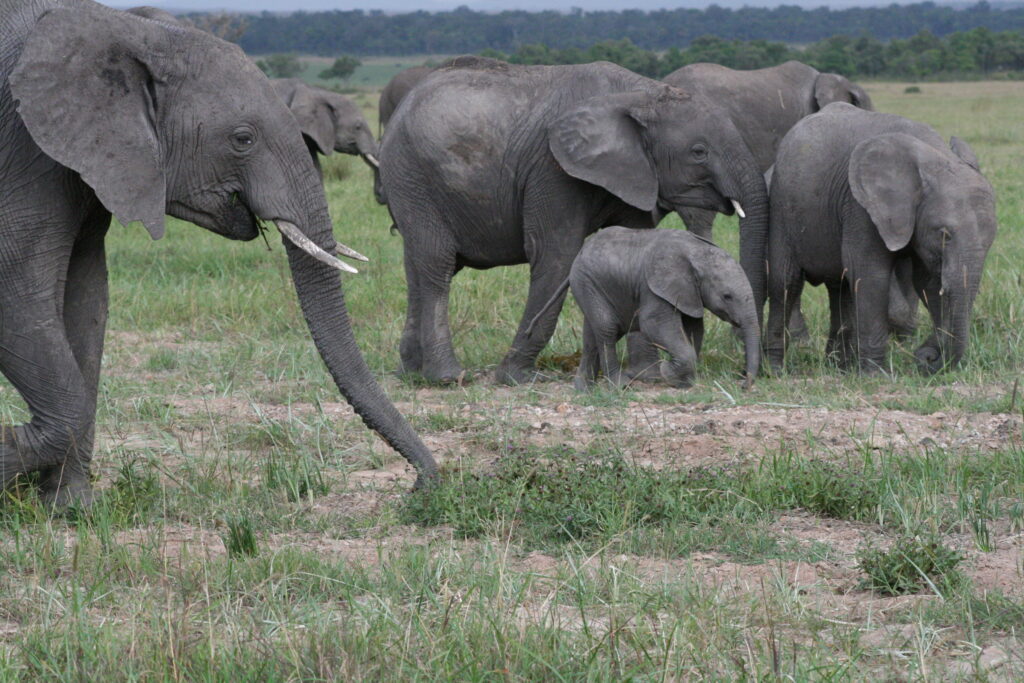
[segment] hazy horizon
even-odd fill
[[[435,12],[452,10],[460,6],[466,6],[473,10],[493,12],[516,9],[535,11],[550,9],[565,11],[578,7],[588,10],[620,10],[633,9],[648,10],[683,8],[705,8],[713,4],[729,8],[738,8],[743,6],[762,7],[773,7],[781,5],[798,5],[806,8],[827,7],[839,9],[860,6],[887,6],[891,4],[912,4],[923,0],[721,0],[714,2],[694,0],[671,1],[661,0],[597,0],[586,2],[579,0],[315,0],[144,0],[135,1],[106,0],[105,4],[119,8],[123,8],[146,4],[174,12],[215,11],[254,12],[269,11],[273,12],[343,10],[363,9],[398,13],[422,10]],[[936,4],[964,5],[974,3],[961,1],[955,2],[939,2]]]

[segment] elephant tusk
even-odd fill
[[[738,201],[734,199],[730,199],[731,203],[734,208],[737,215],[741,218],[745,218],[746,216],[744,211],[742,207]]]
[[[380,165],[379,161],[374,155],[370,154],[365,154],[364,157],[373,167],[379,169]]]
[[[357,273],[359,271],[326,252],[301,232],[298,227],[287,221],[279,220],[274,222],[279,231],[296,246],[317,260],[332,267],[345,272]]]
[[[369,261],[368,257],[365,256],[351,248],[338,242],[335,253],[340,256],[344,256],[365,262]]]

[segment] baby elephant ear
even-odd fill
[[[644,264],[644,277],[647,285],[654,294],[668,302],[680,312],[690,317],[701,318],[705,313],[697,275],[682,246],[662,239],[649,246]]]
[[[302,134],[313,141],[322,155],[330,155],[334,150],[336,133],[335,126],[334,112],[328,101],[318,89],[302,84],[296,86],[289,107],[299,124]]]
[[[146,61],[162,51],[163,35],[172,30],[169,26],[96,5],[51,9],[38,19],[9,78],[12,94],[18,101],[18,113],[36,144],[45,154],[74,171],[95,191],[99,201],[123,224],[141,220],[154,239],[163,237],[166,185],[161,147],[156,128],[158,113],[157,93],[162,83]]]
[[[645,150],[641,134],[642,124],[631,116],[630,109],[650,97],[640,91],[611,95],[603,95],[585,100],[555,120],[549,128],[549,146],[559,165],[571,176],[602,187],[627,203],[643,211],[652,211],[656,206],[658,195],[658,181],[652,162]]]
[[[918,163],[917,146],[923,144],[905,133],[880,135],[866,140],[855,146],[849,162],[848,174],[851,191],[857,202],[866,210],[889,250],[896,251],[906,246],[912,238],[915,226],[917,209],[924,193]]]
[[[980,173],[980,164],[973,150],[967,142],[953,135],[950,139],[950,146],[953,152],[963,161]]]

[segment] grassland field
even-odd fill
[[[988,258],[964,366],[933,378],[917,375],[911,352],[929,328],[925,319],[914,343],[891,345],[889,373],[875,378],[842,374],[822,360],[827,317],[825,292],[811,287],[803,297],[813,338],[791,354],[785,375],[761,378],[750,393],[739,390],[742,351],[723,323],[709,321],[697,386],[681,391],[654,384],[577,395],[570,386],[582,317],[570,299],[540,364],[550,380],[513,388],[495,385],[488,376],[508,347],[525,301],[526,267],[461,272],[454,281],[451,314],[456,350],[477,379],[465,386],[437,389],[393,377],[405,306],[401,242],[372,196],[370,171],[356,158],[332,156],[326,162],[327,190],[338,238],[371,257],[360,274],[343,279],[361,347],[386,390],[444,464],[445,480],[431,493],[408,494],[413,477],[404,461],[364,428],[335,389],[308,337],[279,240],[233,243],[174,219],[156,244],[140,226],[113,226],[108,245],[112,296],[94,466],[99,497],[92,509],[51,518],[25,485],[0,505],[0,681],[681,680],[1020,680],[1024,675],[1024,390],[1021,386],[1024,312],[1024,83],[923,83],[915,95],[896,82],[866,84],[878,109],[920,119],[970,142],[997,191],[1000,232]],[[26,419],[24,404],[6,383],[0,390],[0,415],[5,423]],[[736,219],[718,218],[714,238],[736,253]],[[375,128],[375,92],[355,93]]]

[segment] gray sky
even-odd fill
[[[524,9],[531,10],[550,9],[567,10],[574,6],[590,10],[654,9],[684,7],[705,7],[713,3],[705,0],[135,0],[102,0],[107,5],[122,8],[145,4],[160,7],[169,11],[199,11],[224,9],[234,11],[276,11],[350,9],[379,9],[391,12],[406,12],[418,10],[436,11],[449,10],[461,5],[483,11],[498,11],[506,9]],[[835,8],[843,7],[892,4],[892,0],[718,0],[716,4],[724,7],[794,5],[809,7],[829,6]],[[899,4],[906,4],[912,0],[894,0]]]

